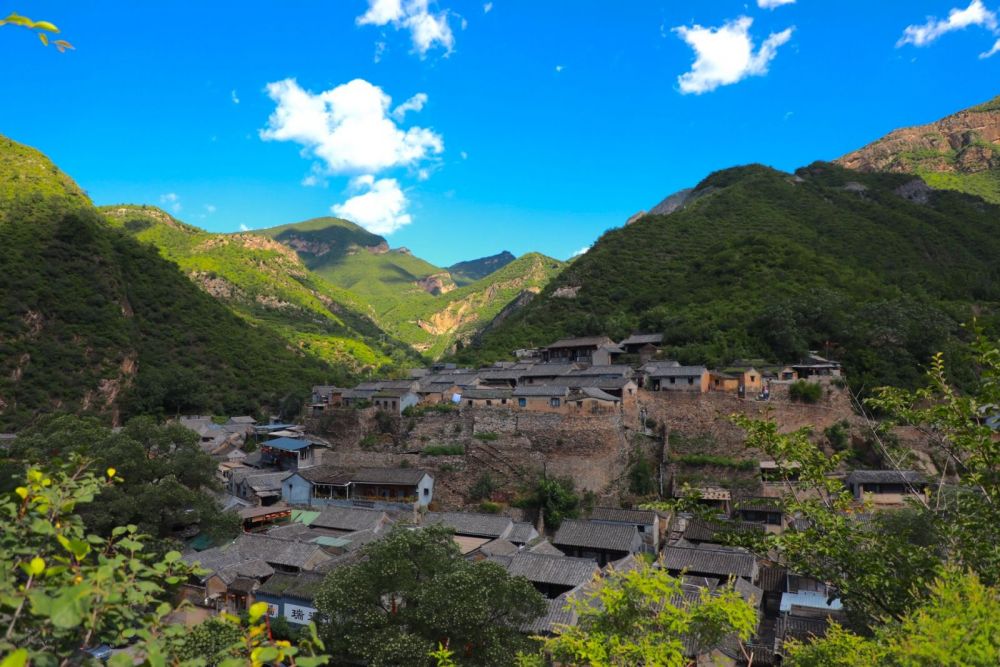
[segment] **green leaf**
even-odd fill
[[[23,667],[26,665],[28,657],[28,652],[24,649],[17,649],[5,657],[0,663],[0,667]]]
[[[75,590],[71,589],[54,600],[50,617],[52,622],[57,628],[66,629],[72,629],[78,627],[84,618],[79,607],[79,601]]]
[[[40,31],[37,35],[44,46],[48,46],[48,39],[47,35],[41,32]]]
[[[181,559],[181,553],[176,551],[169,551],[163,556],[163,561],[167,563],[173,563]]]

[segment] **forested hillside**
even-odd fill
[[[0,269],[0,411],[0,431],[23,426],[45,412],[59,410],[98,414],[114,420],[133,414],[171,414],[179,412],[246,413],[265,407],[278,411],[312,382],[346,380],[347,372],[306,356],[278,337],[239,318],[199,288],[153,248],[108,225],[77,186],[41,153],[0,137]]]
[[[414,362],[419,357],[411,349],[388,336],[368,318],[366,306],[354,295],[311,272],[291,249],[267,237],[251,233],[214,234],[183,223],[156,207],[118,205],[100,209],[112,224],[121,227],[141,241],[156,246],[163,256],[177,263],[193,281],[246,319],[274,331],[297,348],[324,361],[345,365],[355,371],[368,370]]]
[[[686,205],[670,215],[649,215],[628,226],[607,232],[586,254],[568,266],[538,297],[457,357],[469,364],[508,357],[514,348],[543,345],[565,335],[607,334],[619,338],[635,330],[664,332],[668,355],[684,362],[717,365],[745,356],[790,360],[813,348],[845,361],[855,387],[891,383],[910,386],[932,353],[945,349],[963,332],[959,326],[978,314],[980,324],[997,331],[1000,280],[1000,208],[975,197],[930,189],[913,175],[852,172],[828,163],[816,163],[792,175],[755,165],[716,172],[700,183]]]
[[[356,295],[374,322],[391,336],[434,358],[446,353],[457,343],[465,343],[521,294],[538,292],[563,266],[562,262],[534,253],[508,263],[502,254],[494,257],[499,268],[478,279],[472,278],[492,266],[487,262],[475,261],[455,278],[450,272],[413,255],[406,248],[392,249],[384,238],[370,233],[351,222],[334,218],[320,218],[299,223],[257,231],[296,251],[304,264],[318,277]]]

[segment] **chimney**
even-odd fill
[[[536,523],[536,529],[539,534],[540,535],[544,536],[545,532],[544,515],[544,508],[540,506]]]

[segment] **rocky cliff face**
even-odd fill
[[[430,275],[416,281],[417,286],[430,294],[435,296],[453,291],[457,287],[448,272],[443,272]]]
[[[920,174],[933,186],[970,192],[993,200],[1000,192],[1000,186],[989,187],[989,182],[1000,183],[1000,96],[992,101],[952,115],[933,123],[896,130],[882,138],[837,160],[844,167],[867,172],[880,171]]]

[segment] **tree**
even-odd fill
[[[0,21],[0,26],[9,25],[22,27],[35,32],[44,46],[48,46],[50,43],[48,33],[59,33],[60,31],[55,25],[47,21],[34,21],[25,16],[12,13]],[[61,54],[68,49],[75,49],[70,43],[65,40],[59,39],[51,42]]]
[[[943,355],[936,355],[928,372],[928,386],[914,391],[886,388],[877,390],[865,404],[885,416],[883,424],[872,423],[871,439],[886,467],[898,470],[908,467],[908,453],[883,436],[885,426],[904,423],[920,430],[928,440],[931,459],[938,462],[942,479],[925,494],[910,493],[907,508],[896,512],[872,512],[870,507],[860,508],[838,479],[832,476],[849,452],[828,457],[811,441],[808,429],[786,434],[779,433],[774,422],[733,417],[747,432],[747,445],[777,460],[801,464],[799,494],[790,484],[784,496],[785,511],[798,517],[797,528],[751,546],[760,553],[773,552],[792,570],[831,583],[857,623],[878,629],[887,623],[902,623],[934,593],[932,582],[956,583],[943,573],[943,568],[955,567],[976,576],[986,587],[1000,585],[1000,442],[987,422],[1000,412],[1000,346],[979,336],[972,346],[977,376],[973,391],[961,392],[949,383]]]
[[[741,641],[747,641],[757,627],[756,610],[729,586],[710,592],[702,587],[695,602],[687,599],[681,579],[672,576],[664,569],[643,563],[628,571],[612,571],[601,579],[592,591],[570,599],[569,606],[577,613],[577,625],[558,628],[555,636],[544,640],[541,654],[522,658],[522,665],[543,665],[549,660],[557,664],[602,667],[683,667],[690,663],[684,646],[693,647],[697,655],[709,653],[729,637],[734,636]]]
[[[150,540],[133,525],[114,527],[108,537],[87,533],[77,509],[88,504],[105,489],[124,484],[117,470],[109,467],[101,477],[88,471],[87,464],[76,458],[65,467],[29,468],[16,489],[0,499],[0,646],[3,667],[71,665],[82,662],[81,649],[105,643],[119,645],[131,637],[140,640],[132,652],[114,655],[109,662],[116,667],[138,664],[195,667],[208,663],[229,667],[270,662],[315,667],[327,659],[314,653],[323,647],[314,633],[300,648],[270,638],[263,620],[267,605],[259,602],[251,607],[247,624],[227,615],[193,631],[169,621],[177,586],[193,572],[176,550],[157,557],[147,549]]]
[[[134,524],[144,533],[149,533],[159,538],[169,538],[179,529],[194,525],[211,536],[225,537],[235,535],[237,528],[235,515],[222,513],[213,498],[205,492],[218,488],[214,461],[199,448],[197,434],[177,424],[159,425],[149,418],[135,418],[116,434],[95,419],[61,414],[23,431],[10,447],[9,454],[12,460],[40,463],[75,455],[88,458],[101,468],[114,466],[126,482],[101,489],[99,501],[80,509],[88,528],[102,535],[108,535],[115,526]],[[11,479],[0,480],[0,488],[12,488]]]
[[[992,667],[1000,663],[1000,589],[985,587],[974,573],[964,573],[956,567],[949,567],[930,585],[927,599],[917,608],[903,616],[899,623],[891,623],[878,628],[872,637],[861,637],[834,624],[825,638],[806,643],[790,642],[786,647],[788,654],[787,663],[792,667],[847,667],[857,665],[886,665],[897,667]]]
[[[579,515],[581,500],[579,496],[575,491],[575,484],[572,478],[568,477],[559,478],[542,476],[537,481],[533,487],[529,489],[526,495],[519,500],[518,505],[524,507],[537,510],[543,515],[546,525],[557,529],[563,520],[569,518],[575,518]]]
[[[319,633],[333,654],[350,661],[361,661],[371,665],[431,665],[431,654],[441,641],[454,649],[461,664],[480,665],[511,664],[518,650],[526,647],[528,641],[519,633],[519,627],[543,614],[546,602],[525,578],[509,576],[499,564],[485,561],[473,563],[463,559],[450,531],[440,526],[418,529],[396,528],[385,538],[366,546],[361,563],[331,571],[320,587],[315,599],[320,614]]]

